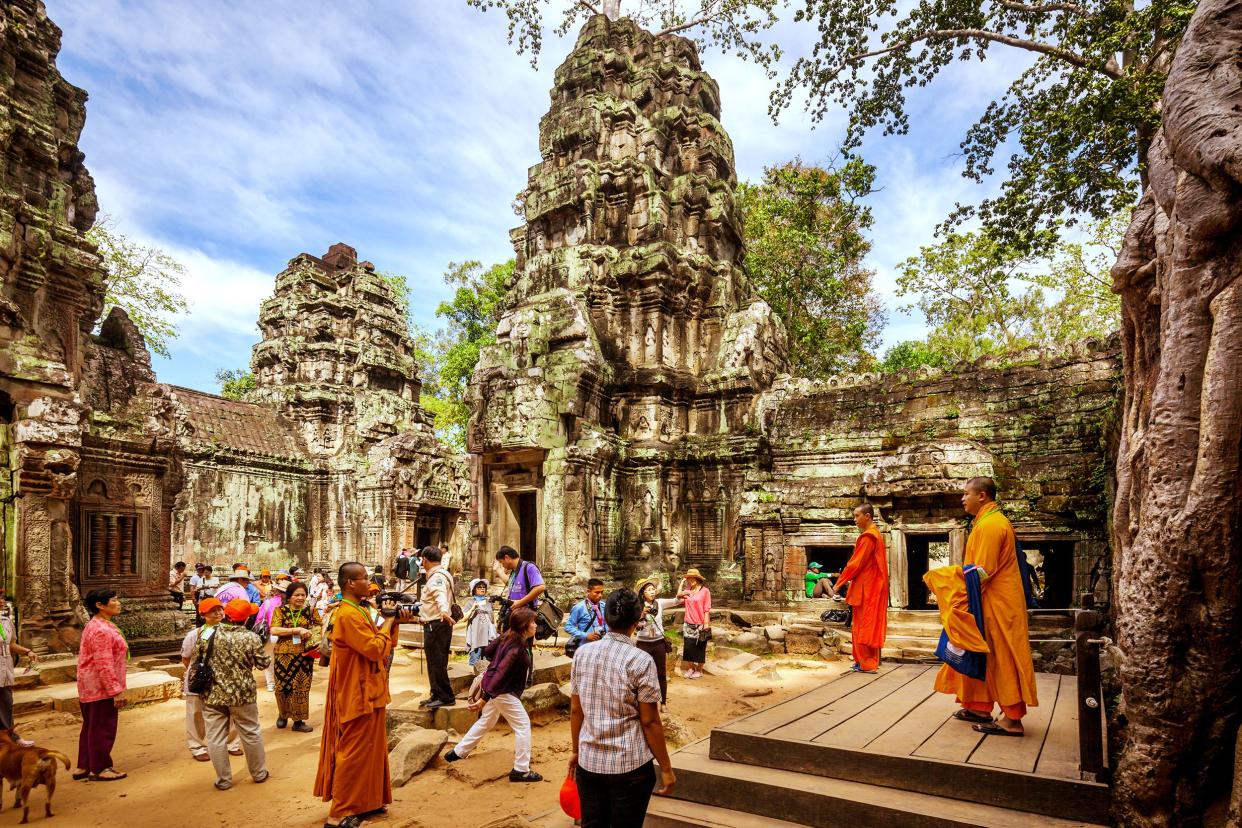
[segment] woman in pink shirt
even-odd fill
[[[126,665],[128,646],[124,636],[112,619],[122,610],[115,590],[101,589],[90,591],[82,601],[91,617],[83,630],[79,647],[77,670],[77,686],[83,723],[79,742],[78,767],[72,778],[96,781],[112,781],[125,778],[127,774],[116,771],[112,766],[111,750],[115,742],[119,710],[125,703],[122,695],[126,688]]]
[[[711,635],[710,624],[711,596],[703,578],[697,569],[692,568],[685,573],[678,594],[678,599],[685,607],[683,629],[683,637],[682,676],[688,679],[697,679],[703,677],[703,668],[706,657],[706,647]]]

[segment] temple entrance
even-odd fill
[[[420,550],[427,546],[432,545],[433,541],[433,531],[430,527],[420,526],[416,530],[416,547]]]
[[[514,508],[518,518],[519,540],[518,550],[522,560],[536,562],[538,516],[536,492],[530,491],[520,493],[514,496],[516,503]]]
[[[849,546],[806,546],[807,564],[818,561],[822,566],[821,572],[831,575],[834,583],[848,562],[853,552],[853,547]]]
[[[1020,539],[1030,570],[1033,591],[1041,609],[1065,609],[1075,606],[1074,569],[1074,541],[1029,541]]]
[[[921,579],[931,569],[949,565],[951,561],[949,538],[948,534],[909,534],[906,539],[907,549],[907,579],[908,599],[907,608],[911,610],[928,610],[935,609],[936,605],[933,597]]]

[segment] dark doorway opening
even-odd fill
[[[517,494],[515,499],[519,528],[519,553],[522,559],[527,561],[536,562],[538,518],[537,509],[537,493],[532,491]]]
[[[923,581],[923,576],[931,569],[949,565],[951,561],[948,534],[929,534],[927,535],[908,535],[906,540],[907,548],[907,576],[908,610],[928,610],[937,608],[934,599]]]
[[[416,532],[416,545],[419,550],[432,544],[433,539],[432,534],[432,529],[429,527],[417,527]]]
[[[1030,568],[1033,591],[1041,609],[1066,609],[1075,606],[1074,569],[1074,541],[1028,541],[1020,540]]]
[[[849,561],[853,551],[853,547],[847,546],[806,546],[807,564],[817,562],[821,564],[821,572],[829,574],[835,583],[839,575]]]

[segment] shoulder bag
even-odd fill
[[[187,686],[190,693],[201,696],[209,693],[214,685],[214,671],[210,663],[211,656],[213,651],[216,638],[219,634],[218,630],[212,634],[207,643],[206,647],[198,647],[199,653],[195,661],[191,666],[191,671]]]

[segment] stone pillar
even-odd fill
[[[909,605],[908,586],[908,560],[906,534],[900,529],[892,529],[890,533],[887,553],[889,577],[890,607],[905,609]]]
[[[964,561],[967,534],[967,530],[961,527],[950,530],[949,534],[950,556],[950,563],[953,565],[962,565]]]

